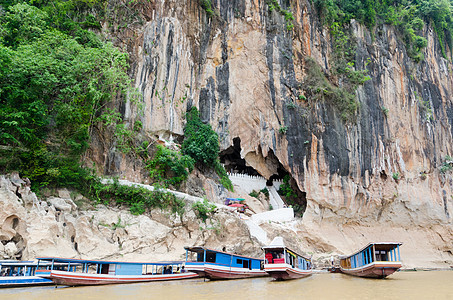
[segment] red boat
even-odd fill
[[[301,278],[309,276],[312,274],[312,268],[311,259],[296,253],[285,246],[282,237],[276,237],[269,246],[263,247],[265,254],[265,259],[264,270],[277,280],[284,280]]]
[[[369,244],[352,255],[340,257],[340,268],[343,273],[356,276],[371,278],[384,278],[392,274],[401,268],[400,253],[399,247],[402,243],[369,243]]]
[[[182,262],[160,262],[156,263],[126,262],[100,261],[71,259],[57,258],[39,258],[39,260],[46,261],[50,261],[53,263],[66,263],[68,266],[67,271],[57,270],[52,269],[50,272],[50,278],[55,284],[60,285],[74,286],[85,285],[97,285],[144,282],[174,280],[178,280],[199,277],[196,273],[185,271]]]

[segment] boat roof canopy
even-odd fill
[[[38,260],[51,262],[51,261],[59,263],[82,264],[86,264],[84,263],[93,264],[122,264],[126,265],[126,264],[130,265],[134,264],[135,265],[139,264],[144,265],[155,265],[160,266],[173,265],[182,264],[182,261],[174,261],[152,262],[123,262],[115,261],[93,260],[89,260],[75,259],[67,258],[47,257],[39,257]]]
[[[262,247],[262,249],[281,249],[286,248],[285,244],[284,243],[283,238],[278,236],[273,239],[270,245]]]
[[[371,242],[359,250],[350,255],[346,255],[338,257],[341,259],[344,259],[352,256],[357,254],[361,252],[367,248],[373,245],[375,246],[375,250],[379,250],[388,251],[393,249],[398,246],[402,245],[402,243],[400,242]]]
[[[284,242],[282,237],[275,237],[272,241],[270,245],[262,247],[263,250],[281,250],[286,249],[287,251],[292,253],[296,255],[304,258],[308,260],[310,260],[311,259],[307,257],[309,256],[302,255],[285,246]]]
[[[257,260],[264,260],[260,258],[257,258],[231,253],[226,252],[212,249],[200,246],[189,247],[187,246],[183,248],[185,249],[185,250],[198,253],[203,253],[205,250],[209,252],[222,253],[228,255],[232,255],[232,256],[245,258]]]
[[[23,266],[31,267],[35,267],[39,264],[38,263],[37,261],[0,261],[0,266],[3,267],[25,267]],[[49,262],[42,262],[38,265],[43,266],[49,266],[52,264]]]

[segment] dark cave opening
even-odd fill
[[[242,159],[240,154],[241,150],[240,141],[240,137],[233,138],[233,145],[224,150],[220,154],[220,161],[224,166],[226,171],[233,173],[246,174],[254,176],[260,176],[260,174],[252,167],[246,165],[245,159]]]
[[[306,192],[300,190],[295,179],[291,175],[283,166],[272,150],[269,150],[267,157],[265,158],[266,162],[273,164],[275,170],[275,166],[277,164],[276,173],[270,176],[266,181],[266,186],[270,187],[274,185],[274,181],[284,181],[280,186],[280,190],[277,188],[279,194],[287,206],[292,206],[296,216],[302,216],[305,211],[307,202]],[[261,174],[251,166],[247,166],[246,160],[241,157],[241,141],[239,137],[235,137],[233,140],[233,145],[229,147],[220,153],[220,161],[224,166],[226,171],[232,173],[247,174],[253,176],[261,176]]]

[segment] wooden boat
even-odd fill
[[[362,277],[373,278],[385,278],[401,268],[400,253],[399,247],[402,243],[370,243],[360,250],[349,256],[344,256],[340,257],[340,268],[343,273]]]
[[[187,270],[198,274],[202,277],[208,278],[212,280],[227,279],[236,279],[256,277],[267,276],[268,274],[261,268],[263,261],[262,259],[248,257],[214,250],[203,247],[185,247],[186,251],[186,259],[185,266]]]
[[[264,270],[277,280],[282,280],[295,279],[310,276],[312,273],[312,266],[311,259],[305,256],[298,254],[294,251],[287,248],[284,244],[282,237],[276,237],[271,243],[270,245],[262,248],[265,253],[265,259]]]
[[[0,288],[22,287],[27,286],[47,285],[52,284],[51,280],[35,274],[38,264],[37,262],[29,261],[11,261],[0,261]]]
[[[60,285],[76,286],[83,285],[98,285],[145,282],[188,279],[198,277],[197,273],[186,272],[180,261],[150,263],[140,262],[122,262],[110,261],[69,259],[61,258],[44,257],[38,259],[42,261],[67,264],[67,270],[60,270],[50,269],[50,278],[55,284]]]

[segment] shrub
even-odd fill
[[[287,175],[283,178],[283,183],[281,184],[279,189],[278,192],[279,194],[285,197],[285,201],[291,208],[292,206],[295,213],[296,214],[301,216],[305,210],[306,206],[306,203],[302,202],[298,197],[298,195],[294,189],[292,187],[290,183],[290,177],[291,176]]]
[[[217,208],[215,204],[209,203],[207,199],[204,199],[203,202],[199,201],[196,201],[196,202],[192,204],[192,209],[193,208],[197,216],[205,223],[206,223],[206,221],[211,215],[215,213],[215,209]]]
[[[269,191],[266,187],[260,190],[261,194],[262,193],[267,197],[269,197]]]
[[[220,178],[220,182],[227,190],[232,191],[234,190],[233,184],[232,183],[228,176],[227,172],[218,159],[217,159],[214,165],[214,168],[216,172]]]
[[[288,129],[288,127],[286,126],[282,126],[279,128],[279,132],[282,134],[286,134],[286,133]]]
[[[396,181],[398,181],[400,179],[400,175],[399,172],[395,172],[392,174],[392,178]]]
[[[444,161],[440,169],[440,171],[441,173],[445,173],[453,169],[453,158],[447,155],[446,157],[445,155]]]
[[[200,0],[200,4],[201,6],[206,12],[208,16],[209,17],[210,17],[214,16],[214,12],[212,8],[212,5],[211,0]]]
[[[179,152],[168,149],[165,147],[157,144],[157,151],[153,159],[149,161],[146,167],[150,172],[150,177],[156,179],[159,183],[167,185],[168,184],[178,184],[187,179],[188,176],[193,169],[194,168],[195,160],[191,157],[187,155],[183,155]]]
[[[185,202],[179,199],[178,200],[174,194],[162,190],[159,186],[155,186],[154,192],[143,187],[135,186],[120,185],[117,179],[114,180],[112,184],[102,184],[98,177],[91,175],[86,178],[84,193],[84,195],[106,205],[113,204],[129,206],[131,213],[136,215],[143,214],[148,209],[156,208],[165,209],[169,209],[173,213],[182,216],[185,210]]]
[[[339,110],[342,121],[347,122],[353,120],[357,111],[359,104],[355,97],[355,94],[345,88],[340,88],[332,85],[326,77],[321,68],[312,57],[306,57],[306,68],[307,74],[305,78],[306,91],[312,100],[324,100],[328,101]]]
[[[192,107],[190,111],[186,115],[186,120],[187,122],[184,129],[184,141],[182,145],[182,149],[183,153],[190,156],[195,159],[196,163],[197,161],[211,167],[218,158],[219,148],[218,134],[212,130],[211,126],[203,123],[200,118],[196,107]]]
[[[249,192],[249,196],[253,197],[258,199],[259,195],[259,194],[260,193],[255,190],[253,190],[250,194]]]
[[[299,94],[298,97],[299,100],[306,101],[307,100],[305,96],[303,94]]]
[[[291,100],[286,102],[286,107],[290,109],[295,109],[297,106],[295,102]]]
[[[194,159],[196,163],[199,163],[208,167],[214,168],[220,179],[221,184],[226,188],[231,191],[233,190],[233,186],[224,168],[221,164],[218,157],[219,151],[220,149],[218,136],[216,132],[212,130],[211,126],[202,122],[196,107],[192,107],[186,115],[186,124],[184,130],[184,141],[182,145],[182,152],[186,155],[188,155]]]

